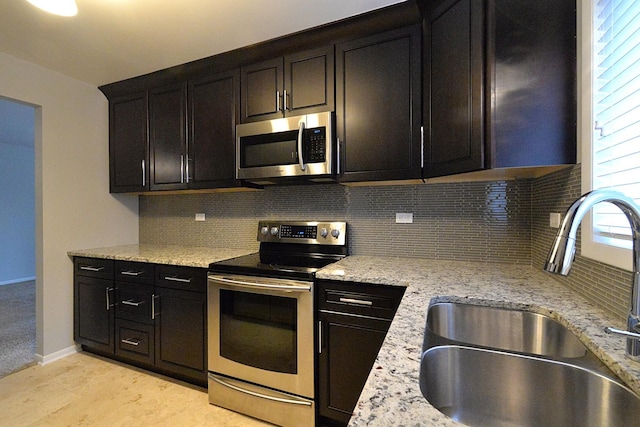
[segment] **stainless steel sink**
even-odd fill
[[[486,349],[452,345],[430,347],[423,352],[420,370],[420,387],[423,395],[434,407],[455,420],[473,426],[564,426],[596,427],[640,426],[640,398],[622,384],[592,371],[559,361]]]
[[[587,355],[587,349],[571,331],[550,317],[535,313],[515,310],[456,303],[436,303],[429,308],[427,316],[427,329],[433,336],[424,339],[435,339],[436,344],[451,344],[451,342],[438,341],[438,337],[457,342],[492,348],[559,358],[579,358]]]

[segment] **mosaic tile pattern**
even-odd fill
[[[140,243],[226,247],[235,248],[257,248],[255,233],[257,221],[261,219],[334,219],[347,221],[349,226],[350,253],[360,255],[382,255],[418,258],[466,260],[490,262],[530,263],[530,181],[497,181],[499,182],[392,186],[348,187],[337,185],[320,185],[273,187],[258,192],[152,196],[141,196],[140,201]],[[414,224],[395,224],[396,212],[414,213]],[[205,213],[207,220],[199,223],[194,220],[195,213]]]
[[[532,180],[416,185],[346,187],[338,185],[321,185],[269,187],[262,191],[250,192],[152,196],[140,196],[140,243],[216,247],[257,250],[256,225],[259,219],[335,219],[348,221],[350,251],[352,255],[384,256],[484,262],[502,262],[529,265],[541,269],[556,232],[549,224],[549,212],[564,212],[580,194],[580,166],[578,165]],[[579,248],[571,274],[567,277],[554,276],[554,278],[623,320],[629,308],[631,273],[579,256]],[[414,213],[414,224],[395,224],[395,212]],[[206,213],[206,222],[195,222],[194,213]]]

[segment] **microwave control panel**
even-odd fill
[[[305,141],[306,143],[304,156],[305,162],[309,163],[320,162],[324,162],[326,157],[326,128],[322,127],[318,128],[312,128],[304,131]]]

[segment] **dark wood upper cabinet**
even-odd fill
[[[336,121],[340,161],[339,180],[344,181],[371,181],[412,179],[421,177],[421,32],[419,24],[336,45]]]
[[[299,115],[323,111],[332,111],[334,107],[334,54],[332,45],[260,62],[242,67],[241,71],[242,97],[242,122],[248,122],[281,118],[288,115]]]
[[[239,185],[235,178],[235,130],[236,120],[239,116],[239,105],[240,87],[239,70],[235,69],[191,81],[188,90],[189,107],[188,170],[188,188],[204,188],[233,187]]]
[[[576,163],[576,14],[574,0],[553,1],[503,0],[441,0],[419,2],[424,16],[424,124],[426,176],[431,177],[495,168],[547,166]]]
[[[143,91],[111,99],[109,105],[109,118],[110,136],[109,140],[110,182],[110,192],[114,193],[121,192],[141,192],[149,189],[149,174],[148,170],[149,160],[147,124],[147,114],[148,110],[147,97],[147,92]]]
[[[432,7],[427,13],[423,27],[425,53],[424,58],[424,126],[425,154],[428,176],[437,176],[484,169],[484,124],[483,120],[484,60],[483,36],[484,26],[483,0],[458,0],[454,2],[440,3],[439,7]]]
[[[149,125],[150,147],[150,190],[172,190],[186,188],[187,163],[186,130],[186,95],[187,87],[185,83],[175,84],[150,91],[149,96]]]

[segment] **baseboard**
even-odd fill
[[[28,277],[24,278],[14,279],[6,281],[0,281],[0,286],[12,284],[19,283],[36,280],[36,276],[32,276],[34,277]]]
[[[74,345],[51,354],[44,356],[37,354],[35,355],[36,361],[39,365],[45,365],[75,353],[79,352],[81,348],[80,345]]]

